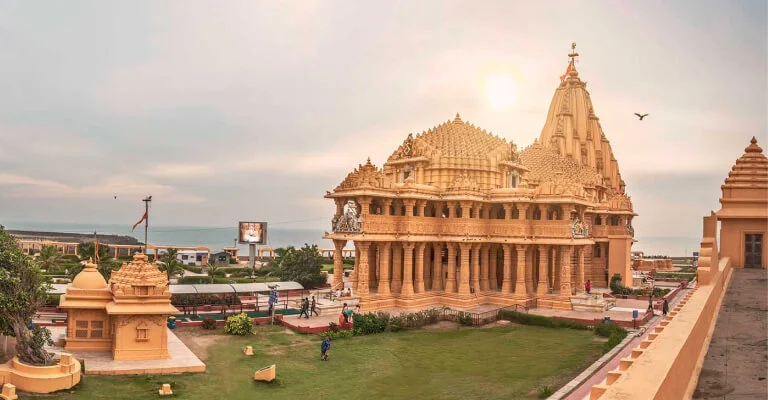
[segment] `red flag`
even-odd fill
[[[570,61],[569,63],[566,71],[565,74],[560,77],[561,81],[562,83],[571,71],[573,65],[573,61]]]
[[[147,216],[147,212],[145,212],[139,221],[134,224],[132,228],[132,231],[134,231],[137,226],[146,220]]]

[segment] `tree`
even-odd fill
[[[305,243],[304,247],[297,249],[292,246],[275,250],[276,256],[274,262],[277,266],[280,279],[284,281],[296,281],[306,288],[314,288],[326,283],[326,278],[321,273],[323,259],[320,255],[316,245],[311,246]]]
[[[97,264],[97,270],[101,273],[105,280],[109,280],[112,272],[120,267],[120,264],[114,260],[108,246],[101,244],[98,247],[98,257],[96,257],[96,246],[94,242],[78,243],[78,257],[83,261],[90,261]]]
[[[31,257],[24,255],[14,239],[0,225],[0,331],[5,334],[16,338],[16,349],[19,359],[24,363],[36,365],[44,365],[52,363],[52,357],[44,348],[45,344],[52,344],[50,332],[45,327],[36,327],[30,331],[29,325],[38,310],[44,305],[49,287],[46,283],[39,267]]]
[[[214,283],[215,277],[220,268],[217,264],[213,263],[214,264],[208,263],[206,267],[207,269],[207,273],[210,278],[211,283]]]
[[[173,248],[169,248],[166,253],[161,256],[158,264],[158,268],[162,271],[166,272],[168,280],[176,276],[183,277],[184,271],[182,264],[177,258],[178,249]]]
[[[44,246],[41,250],[38,257],[38,261],[41,269],[48,271],[53,267],[55,267],[61,263],[63,257],[56,247],[52,246]]]

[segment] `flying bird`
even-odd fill
[[[117,199],[117,195],[112,196],[115,198],[113,199]]]
[[[648,116],[647,112],[646,114],[643,114],[635,113],[633,114],[640,118],[638,119],[641,121],[642,121],[644,117]]]

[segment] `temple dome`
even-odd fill
[[[102,275],[98,271],[96,265],[91,262],[89,262],[81,272],[77,274],[71,284],[71,287],[77,289],[104,289],[108,286],[106,281]]]
[[[484,159],[509,152],[509,143],[505,140],[467,122],[462,120],[458,112],[455,118],[414,136],[410,135],[396,151],[389,157],[388,162],[403,158],[422,156],[433,158],[444,156],[466,158],[480,158]]]

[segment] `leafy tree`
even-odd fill
[[[40,268],[47,271],[54,267],[58,266],[63,260],[63,255],[59,252],[57,248],[53,246],[44,246],[41,250],[38,256],[38,260]]]
[[[323,258],[319,253],[317,245],[309,245],[305,243],[304,247],[297,249],[292,246],[285,248],[279,248],[275,250],[276,256],[274,263],[277,266],[280,279],[284,281],[296,281],[306,288],[314,288],[326,283],[325,276],[321,274]]]
[[[16,338],[16,349],[18,357],[22,362],[35,365],[43,365],[52,363],[52,357],[44,348],[44,344],[52,344],[49,331],[43,327],[36,327],[30,331],[29,325],[37,311],[44,305],[49,287],[45,282],[41,271],[32,258],[24,255],[14,239],[0,225],[0,331],[5,334]]]
[[[96,257],[96,247],[94,242],[78,243],[78,255],[82,261],[91,261],[97,264],[97,270],[101,273],[105,280],[109,280],[112,272],[120,267],[120,263],[115,261],[107,245],[99,244],[98,249],[98,257]],[[70,271],[73,280],[79,269],[73,267],[71,270],[78,270],[74,274]]]
[[[177,258],[178,249],[173,248],[169,248],[166,253],[161,256],[158,264],[158,268],[162,271],[166,272],[169,280],[174,277],[183,277],[184,271],[182,264]]]
[[[207,273],[210,278],[210,283],[214,283],[215,277],[220,268],[217,264],[213,263],[214,264],[208,263],[206,267],[207,269]]]

